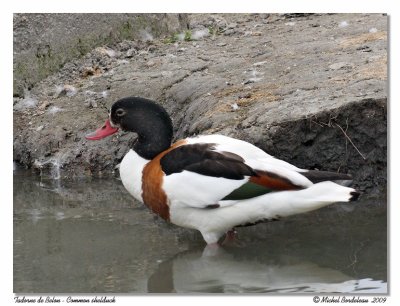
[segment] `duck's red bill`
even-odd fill
[[[86,135],[85,138],[89,140],[98,140],[104,138],[113,134],[117,132],[118,130],[118,128],[113,128],[111,125],[109,120],[107,119],[105,123],[102,127],[91,133]]]

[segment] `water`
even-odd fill
[[[34,164],[35,168],[39,169],[40,171],[40,175],[41,177],[45,177],[46,175],[53,180],[59,180],[61,177],[60,167],[61,169],[63,165],[63,160],[64,154],[63,152],[59,152],[56,156],[52,157],[49,158],[43,161],[35,160]],[[14,171],[17,170],[14,165]]]
[[[313,293],[387,293],[386,200],[362,201],[349,205],[338,204],[315,212],[278,221],[239,229],[240,246],[225,247],[215,250],[207,249],[199,233],[167,224],[131,198],[117,179],[93,179],[69,181],[40,178],[26,172],[14,171],[14,292],[23,293],[135,293],[158,292],[189,293],[266,293],[270,294]]]

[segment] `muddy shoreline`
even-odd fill
[[[67,63],[58,71],[37,84],[22,97],[14,97],[14,161],[39,173],[52,174],[56,168],[60,177],[103,176],[119,175],[117,167],[134,139],[134,135],[122,133],[98,142],[87,142],[83,136],[101,125],[107,116],[107,109],[119,98],[135,95],[154,99],[164,106],[172,117],[175,130],[175,140],[192,135],[218,133],[249,141],[272,155],[304,168],[350,172],[354,177],[354,184],[368,195],[387,192],[387,16],[379,14],[280,15],[269,14],[189,14],[190,30],[149,40],[124,41],[98,47],[80,58]]]

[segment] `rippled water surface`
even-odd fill
[[[336,204],[315,212],[282,220],[239,229],[240,246],[223,247],[217,250],[207,249],[199,233],[167,224],[131,198],[117,179],[100,179],[65,181],[57,181],[41,178],[25,172],[15,171],[14,179],[14,293],[93,293],[97,292],[132,293],[162,292],[183,293],[323,293],[387,293],[386,200],[360,201],[354,204]]]

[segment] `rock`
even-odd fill
[[[48,114],[55,115],[55,114],[63,111],[63,109],[57,106],[51,106],[47,111]]]
[[[134,48],[132,48],[127,51],[126,52],[125,57],[127,58],[131,58],[138,53],[136,49]]]
[[[329,68],[333,70],[344,69],[352,69],[354,66],[354,64],[345,62],[337,62],[339,63],[335,63],[329,66]]]
[[[97,106],[98,106],[96,101],[93,99],[87,99],[85,102],[85,106],[88,108],[97,108]]]
[[[236,32],[236,30],[232,29],[228,29],[226,30],[222,33],[226,36],[229,36],[235,34]]]
[[[70,97],[74,96],[77,92],[78,91],[74,86],[67,84],[61,86],[57,86],[55,97],[57,98],[59,97],[66,96]]]
[[[147,50],[148,50],[149,53],[155,52],[157,48],[155,46],[151,45],[152,46],[149,46]]]
[[[36,108],[38,103],[38,99],[34,96],[32,96],[30,92],[26,91],[25,94],[25,98],[23,99],[19,99],[19,101],[13,106],[14,110],[19,110],[21,111]]]
[[[286,14],[282,14],[286,19],[299,18],[309,17],[315,14],[311,13],[284,13]]]
[[[237,103],[233,103],[232,105],[231,103],[232,110],[235,111],[239,109],[239,107]]]
[[[102,69],[101,69],[98,67],[83,67],[82,69],[81,76],[85,78],[90,76],[99,75],[102,73]]]
[[[252,65],[257,67],[259,66],[262,66],[268,63],[268,61],[263,61],[261,62],[257,62]]]
[[[107,56],[111,58],[116,57],[117,54],[116,51],[108,48],[102,47],[98,47],[94,49],[94,53],[95,52],[102,56]]]
[[[196,40],[200,40],[210,35],[208,29],[203,29],[194,31],[193,32],[191,35],[191,39]]]
[[[14,69],[14,95],[23,96],[24,88],[30,88],[44,78],[59,70],[60,66],[87,53],[94,48],[107,44],[112,44],[129,39],[134,41],[140,37],[142,31],[148,27],[153,28],[158,36],[174,33],[179,30],[187,28],[188,24],[187,16],[183,14],[75,14],[59,14],[33,13],[27,14],[17,13],[13,15],[14,27],[14,55],[13,59]],[[116,57],[118,53],[105,47],[101,47],[104,55],[111,58]]]
[[[247,99],[251,97],[251,93],[247,93],[239,95],[239,97],[237,98],[242,99]]]
[[[160,61],[158,60],[154,60],[152,59],[150,60],[146,63],[147,68],[148,67],[152,67],[160,64]]]
[[[44,110],[49,106],[52,104],[52,103],[46,100],[47,101],[43,101],[38,107],[38,110]]]

